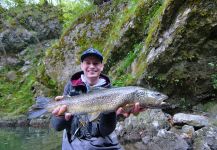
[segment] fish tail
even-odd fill
[[[51,98],[43,97],[38,97],[35,99],[36,103],[31,107],[31,110],[29,110],[28,115],[28,119],[32,119],[37,118],[43,115],[44,113],[45,115],[48,111],[45,109],[49,102],[53,100]]]

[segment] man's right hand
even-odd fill
[[[68,119],[69,121],[72,116],[72,114],[71,113],[67,113],[67,106],[65,105],[61,105],[63,106],[60,106],[56,108],[52,111],[52,114],[56,116],[63,116],[64,115],[66,120],[68,121]],[[64,96],[56,96],[55,99],[57,101],[62,100]]]

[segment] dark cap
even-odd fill
[[[103,61],[103,57],[101,53],[97,50],[93,48],[90,48],[88,49],[82,53],[81,57],[81,61],[82,63],[84,59],[88,56],[95,56],[102,62]]]

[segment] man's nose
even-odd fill
[[[89,66],[89,67],[94,68],[95,67],[93,63],[92,62]]]

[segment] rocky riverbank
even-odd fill
[[[178,149],[183,150],[213,150],[217,149],[217,135],[216,116],[214,117],[204,113],[199,114],[199,113],[189,114],[191,113],[179,113],[172,115],[167,114],[161,110],[148,109],[137,116],[131,116],[122,120],[119,120],[115,130],[121,143],[126,150],[136,149],[141,150],[148,150],[152,149],[157,150],[174,150]],[[28,119],[27,116],[19,116],[12,118],[2,118],[0,122],[0,127],[20,127],[29,126],[34,127],[45,128],[49,127],[50,114],[46,114],[38,118],[32,119]]]

